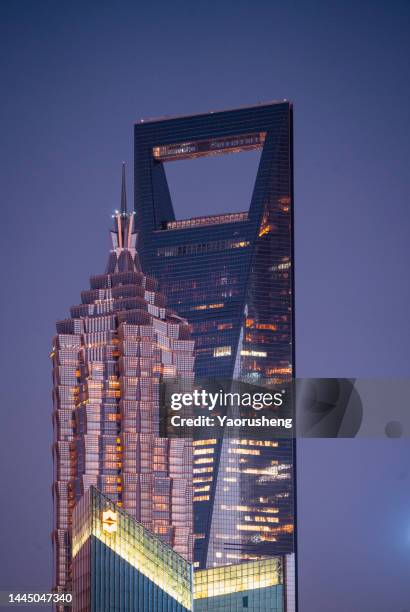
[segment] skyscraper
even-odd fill
[[[135,125],[135,209],[140,240],[139,251],[143,267],[157,278],[172,307],[192,325],[196,350],[195,373],[200,376],[236,377],[256,383],[276,384],[288,381],[294,376],[293,239],[293,212],[292,105],[286,101],[208,114],[143,121]],[[213,438],[197,441],[194,450],[194,521],[196,566],[202,568],[290,553],[294,550],[295,511],[294,506],[294,443],[287,440],[259,440],[243,435],[235,439],[217,440]],[[230,154],[257,149],[262,151],[249,210],[176,220],[165,171],[165,164],[207,156]]]
[[[193,377],[193,345],[188,324],[165,305],[165,297],[157,291],[157,282],[142,272],[135,246],[134,215],[126,210],[125,171],[123,166],[121,208],[114,216],[115,229],[111,232],[112,246],[105,274],[91,277],[89,289],[81,292],[81,304],[71,308],[70,318],[58,322],[51,355],[53,366],[53,393],[54,527],[52,535],[55,558],[55,586],[60,592],[71,586],[71,532],[73,507],[91,485],[95,486],[187,559],[191,559],[192,541],[192,446],[189,440],[168,440],[159,438],[159,382],[168,376]]]

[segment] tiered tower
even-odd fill
[[[127,211],[125,180],[125,169],[123,165],[121,196],[121,209],[114,214],[115,229],[111,232],[112,246],[105,274],[91,277],[89,289],[81,293],[81,304],[71,308],[69,319],[58,322],[51,355],[53,366],[53,392],[54,526],[52,535],[55,558],[55,586],[60,592],[69,589],[71,578],[71,540],[72,510],[79,499],[92,484],[188,560],[192,558],[192,450],[190,441],[183,439],[164,439],[159,437],[159,384],[164,377],[193,377],[194,345],[187,322],[167,308],[164,296],[157,291],[157,282],[142,272],[136,249],[136,234],[134,230],[134,214]]]

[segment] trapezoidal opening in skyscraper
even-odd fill
[[[246,213],[249,209],[260,161],[261,152],[266,136],[265,132],[241,133],[227,137],[206,138],[190,141],[154,146],[152,150],[153,161],[159,172],[163,172],[162,183],[162,196],[168,199],[168,214],[165,223],[193,218],[207,217],[218,214],[222,209],[225,214]],[[180,163],[164,163],[177,161]],[[232,155],[239,152],[242,155]]]
[[[168,163],[164,165],[166,177],[176,220],[220,214],[221,209],[226,213],[248,212],[260,160],[261,150],[242,151],[237,155],[231,154],[202,156],[198,159],[185,158],[177,163]]]

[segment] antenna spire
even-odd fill
[[[121,204],[120,210],[115,210],[112,216],[114,220],[114,228],[111,232],[112,249],[110,257],[109,270],[115,270],[118,268],[119,272],[130,271],[135,269],[140,270],[140,266],[136,249],[136,233],[134,229],[134,212],[127,212],[126,187],[125,161],[122,165]],[[118,266],[116,264],[118,258]]]
[[[127,214],[127,207],[126,186],[125,165],[125,161],[122,164],[122,174],[121,195],[121,214]]]

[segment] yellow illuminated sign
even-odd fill
[[[102,512],[102,527],[104,532],[111,534],[117,531],[117,513],[109,509]]]

